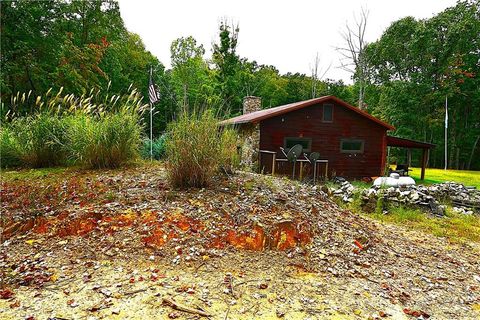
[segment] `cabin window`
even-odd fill
[[[364,140],[352,139],[341,139],[340,149],[342,153],[363,153],[364,151]]]
[[[311,146],[312,140],[311,138],[297,137],[286,137],[284,143],[284,148],[288,150],[294,146],[298,144],[302,145],[304,153],[305,152],[310,152],[311,150]]]
[[[323,115],[322,122],[333,122],[333,104],[323,104]]]

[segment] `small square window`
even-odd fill
[[[311,150],[311,146],[312,140],[311,138],[295,137],[286,137],[284,143],[284,148],[288,150],[294,146],[298,144],[302,145],[304,153],[305,152],[310,152]]]
[[[323,113],[322,122],[333,122],[333,104],[323,104]]]
[[[340,151],[343,153],[363,153],[364,151],[364,140],[352,139],[342,139],[340,145]]]

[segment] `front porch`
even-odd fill
[[[420,179],[424,181],[425,175],[425,170],[427,162],[429,150],[435,147],[435,144],[417,141],[415,140],[390,136],[387,136],[387,148],[390,147],[404,148],[407,149],[407,159],[406,163],[407,167],[411,167],[411,149],[418,149],[422,150],[421,160],[420,164],[421,170]]]

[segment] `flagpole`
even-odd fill
[[[150,151],[151,161],[153,161],[153,105],[151,101],[150,102]],[[150,80],[152,77],[152,68],[151,66],[150,73]]]
[[[153,110],[152,104],[150,101],[150,151],[151,161],[153,161],[153,114],[152,110]]]
[[[448,160],[448,154],[447,156],[448,148],[448,141],[447,137],[448,131],[448,98],[446,95],[445,106],[445,135],[444,133],[445,137],[445,159],[444,170],[447,170]]]

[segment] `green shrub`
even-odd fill
[[[157,160],[159,160],[165,156],[166,146],[166,142],[167,136],[165,135],[161,135],[161,136],[155,139],[156,138],[153,139],[152,148],[153,158]],[[142,146],[140,152],[142,158],[146,159],[150,159],[151,155],[150,154],[150,149],[151,147],[150,142],[151,140],[147,138],[143,140]]]
[[[0,129],[0,166],[3,168],[11,167],[15,167],[21,165],[21,161],[19,155],[19,148],[18,143],[12,131],[8,125],[2,124],[2,126]]]
[[[210,183],[214,175],[218,172],[221,167],[230,169],[232,171],[236,152],[236,143],[233,131],[227,130],[221,131],[217,124],[218,122],[211,111],[205,111],[203,112],[194,112],[190,114],[184,113],[174,122],[169,125],[168,130],[168,138],[166,142],[167,172],[170,182],[176,187],[205,187]]]
[[[65,122],[63,118],[53,114],[41,112],[34,115],[14,119],[11,125],[11,129],[17,144],[17,154],[23,166],[36,168],[56,166],[64,163],[66,159],[65,149],[66,133]]]
[[[121,113],[106,114],[96,117],[80,114],[69,118],[68,143],[69,156],[74,162],[90,168],[115,168],[137,158],[142,129],[140,124],[138,115],[134,113]]]
[[[238,168],[240,163],[239,146],[239,142],[238,135],[237,131],[231,128],[226,128],[221,132],[220,141],[220,150],[219,148],[220,164],[221,168],[227,173],[232,173]]]
[[[62,95],[63,87],[55,95],[50,88],[42,97],[18,92],[12,100],[7,112],[2,112],[2,122],[6,124],[1,130],[1,140],[2,166],[9,166],[19,164],[28,167],[45,167],[66,164],[70,161],[94,168],[108,168],[117,167],[137,157],[141,139],[141,116],[146,106],[142,102],[142,97],[135,89],[131,90],[122,95],[110,95],[106,92],[91,90],[88,96],[84,95],[77,97],[72,94]]]

